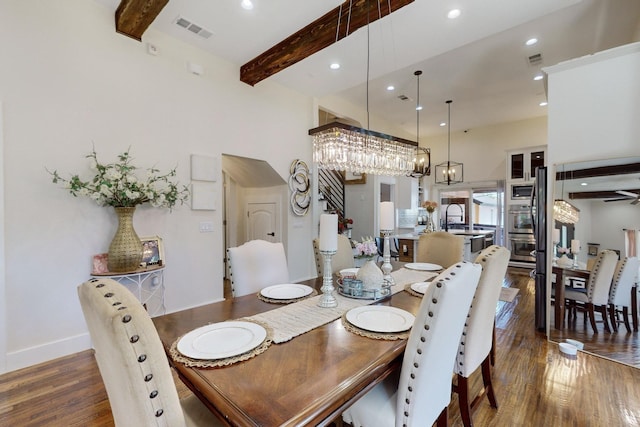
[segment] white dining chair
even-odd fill
[[[123,285],[109,278],[90,279],[77,287],[79,299],[95,351],[95,356],[109,399],[115,425],[124,427],[167,426],[218,426],[222,425],[208,408],[192,394],[180,401],[165,351],[150,316],[136,297]]]
[[[628,332],[632,332],[629,320],[629,309],[632,305],[631,291],[638,279],[639,261],[637,257],[627,257],[623,260],[618,262],[615,271],[609,295],[609,314],[614,332],[618,332],[617,307],[621,307],[623,321]]]
[[[343,269],[352,268],[355,266],[354,254],[350,239],[344,235],[338,233],[337,244],[337,249],[336,253],[332,258],[332,273],[336,273]],[[317,272],[319,277],[323,276],[324,260],[319,248],[319,239],[315,238],[313,241],[314,254]]]
[[[469,377],[481,367],[482,369],[483,387],[479,396],[486,395],[492,408],[497,408],[497,402],[493,387],[491,371],[491,353],[494,341],[494,331],[496,307],[498,302],[502,285],[507,269],[510,256],[510,251],[504,247],[493,245],[480,252],[475,262],[483,267],[479,281],[458,348],[454,370],[458,381],[452,388],[458,395],[459,404],[462,420],[465,427],[473,427],[472,412],[482,399],[476,398],[470,398]]]
[[[252,240],[237,247],[227,248],[227,257],[229,265],[232,296],[237,297],[258,292],[265,287],[277,284],[288,283],[289,279],[287,260],[282,242],[274,243],[262,240]]]
[[[463,260],[464,242],[464,237],[443,231],[435,232],[422,234],[419,238],[417,247],[416,262],[432,263],[440,265],[444,268],[448,267]]]
[[[448,414],[447,408],[451,398],[451,370],[455,360],[455,355],[466,317],[481,274],[481,265],[462,262],[448,268],[433,280],[426,289],[405,349],[400,375],[390,375],[364,395],[343,413],[343,420],[351,424],[355,427],[430,426],[437,420],[439,426],[446,426]]]
[[[584,307],[586,314],[590,321],[593,330],[596,334],[599,331],[596,324],[595,315],[596,310],[601,313],[605,330],[610,333],[607,314],[607,307],[609,299],[609,293],[618,257],[615,251],[608,250],[602,250],[599,255],[590,274],[586,288],[586,292],[583,292],[570,289],[565,289],[565,299],[571,308],[569,311],[575,311],[576,303],[581,303]]]

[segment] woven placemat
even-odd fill
[[[420,293],[419,293],[413,290],[411,287],[414,284],[406,284],[404,290],[407,292],[411,295],[414,296],[421,298],[425,295]]]
[[[302,297],[297,298],[293,299],[274,299],[266,297],[259,292],[258,291],[257,297],[261,300],[268,303],[281,304],[288,304],[293,303],[307,299],[318,295],[318,291],[314,288],[311,293]]]
[[[347,321],[345,313],[341,318],[342,324],[345,328],[348,331],[361,336],[373,339],[383,340],[387,340],[391,341],[394,340],[407,339],[410,333],[410,329],[406,331],[398,333],[385,333],[369,331],[359,328]]]
[[[257,347],[249,351],[242,354],[222,359],[208,360],[194,359],[181,354],[177,349],[177,343],[181,340],[182,336],[175,340],[171,346],[169,352],[173,361],[184,364],[189,367],[208,368],[214,368],[228,366],[239,362],[248,360],[264,352],[272,344],[273,336],[273,331],[267,324],[255,320],[244,318],[240,318],[235,321],[243,321],[252,322],[264,327],[267,332],[267,335],[264,341]]]

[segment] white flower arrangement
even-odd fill
[[[101,206],[126,207],[133,207],[148,202],[155,207],[172,208],[177,202],[184,203],[189,198],[189,189],[185,186],[180,189],[177,183],[169,179],[176,176],[176,167],[165,174],[160,174],[158,169],[152,168],[147,169],[146,177],[142,181],[136,174],[137,168],[131,164],[131,158],[128,150],[118,156],[119,162],[104,164],[99,162],[94,148],[86,158],[91,159],[91,168],[96,171],[96,175],[90,180],[84,181],[77,174],[72,176],[68,180],[61,177],[56,170],[52,171],[46,170],[53,176],[52,183],[63,183],[66,189],[75,197],[81,196],[90,198]]]
[[[360,258],[368,258],[372,257],[377,254],[377,247],[372,237],[363,237],[361,242],[356,242],[355,248],[358,254],[357,257]]]

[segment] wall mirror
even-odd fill
[[[569,259],[577,255],[578,269],[587,270],[602,250],[609,249],[616,251],[621,259],[628,255],[626,233],[633,231],[637,238],[640,227],[640,157],[625,158],[555,165],[553,186],[554,200],[562,199],[579,209],[579,220],[573,224],[552,220],[552,207],[549,211],[549,227],[559,231],[546,233],[559,243],[548,242],[547,253],[556,259],[554,269],[560,265],[558,260],[567,249]],[[618,332],[605,332],[601,316],[596,312],[598,333],[594,333],[589,321],[584,321],[584,312],[580,310],[570,319],[564,314],[562,325],[558,327],[555,320],[556,306],[559,302],[554,300],[553,288],[548,298],[549,322],[549,340],[562,343],[567,339],[573,339],[584,343],[584,351],[640,368],[639,331],[628,332],[623,323],[618,323]],[[586,279],[572,279],[565,273],[563,279],[564,284],[579,289],[584,288]],[[579,242],[574,249],[579,249],[576,255],[570,253],[572,240]],[[551,278],[557,276],[550,271]]]

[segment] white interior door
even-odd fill
[[[258,203],[249,202],[248,207],[247,236],[247,241],[256,239],[265,240],[271,242],[281,242],[282,240],[279,228],[279,222],[277,216],[277,206],[276,202]]]

